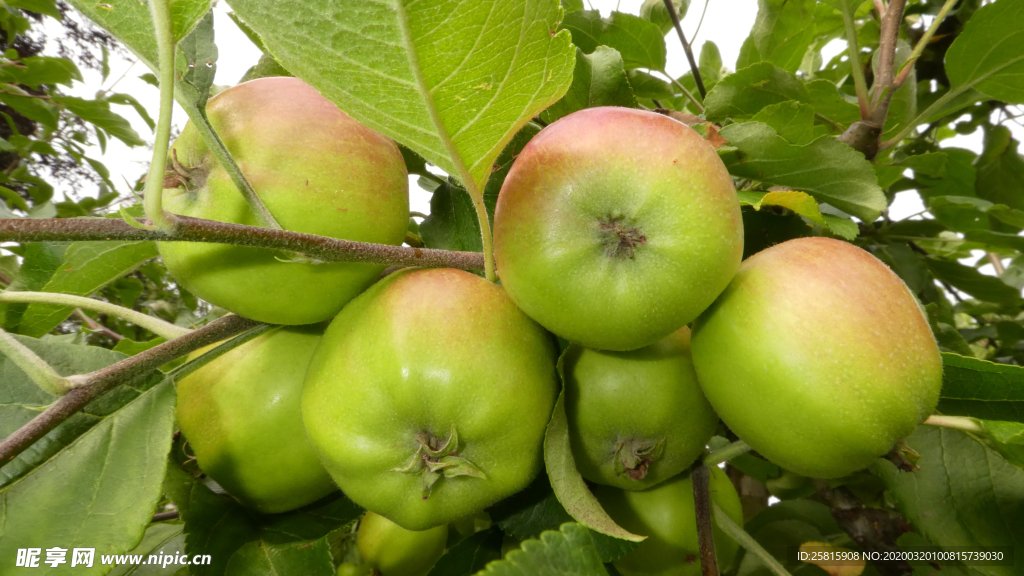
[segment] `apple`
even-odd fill
[[[526,487],[542,468],[542,440],[559,389],[554,339],[514,305],[501,287],[469,272],[450,269],[405,269],[389,275],[356,298],[334,318],[310,364],[302,399],[302,416],[308,435],[335,481],[354,502],[410,530],[423,530],[470,516]]]
[[[822,478],[840,477],[867,466],[886,453],[936,409],[942,380],[942,361],[937,344],[919,304],[904,283],[877,258],[846,242],[824,238],[797,238],[769,248],[746,260],[720,298],[693,324],[692,356],[704,394],[724,422],[755,450],[773,462],[800,475]]]
[[[645,489],[677,475],[687,469],[701,453],[718,425],[718,418],[701,391],[690,355],[690,330],[684,327],[655,344],[630,352],[613,352],[588,349],[575,344],[570,345],[562,356],[566,412],[572,449],[577,468],[586,480],[630,490]]]
[[[495,262],[503,285],[518,306],[547,329],[564,338],[590,348],[620,351],[637,349],[662,339],[697,317],[727,285],[740,263],[743,247],[743,230],[739,204],[732,180],[714,149],[699,134],[680,122],[653,112],[613,107],[596,107],[575,112],[545,127],[518,155],[500,190],[494,217]]]
[[[269,212],[285,230],[358,241],[397,245],[404,240],[408,224],[408,179],[402,155],[394,142],[355,121],[303,81],[286,76],[253,80],[225,90],[209,101],[207,111],[210,121]],[[170,273],[184,288],[203,299],[248,318],[276,324],[308,324],[326,320],[379,277],[383,264],[309,262],[284,251],[212,243],[158,242],[159,251]],[[259,223],[227,173],[207,147],[196,129],[190,122],[171,148],[164,194],[164,209],[175,214],[254,226]]]
[[[447,524],[421,531],[407,530],[384,517],[368,511],[360,521],[356,539],[357,546],[364,562],[372,567],[374,571],[382,576],[426,576],[433,566],[444,553],[449,531]]]
[[[300,413],[300,401],[305,371],[322,336],[322,327],[279,327],[220,356],[179,381],[177,385],[177,421],[200,468],[240,502],[261,512],[276,513],[291,510],[313,502],[337,490],[306,436]],[[193,359],[217,345],[193,353]]]

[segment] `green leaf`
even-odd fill
[[[56,129],[59,116],[54,106],[44,100],[27,96],[21,96],[4,92],[0,92],[0,102],[9,106],[17,112],[29,119],[39,123],[49,128]]]
[[[310,543],[294,544],[272,545],[256,541],[248,542],[233,554],[224,573],[235,575],[250,574],[255,575],[268,574],[300,574],[304,576],[334,576],[335,569],[328,542],[325,538]]]
[[[1024,423],[1024,367],[996,363],[944,352],[943,357],[944,370],[942,391],[938,409],[943,415],[968,416],[986,420],[1007,421]]]
[[[705,41],[702,46],[698,62],[698,68],[701,74],[703,82],[708,90],[712,89],[723,76],[723,63],[720,52],[716,44],[711,41]]]
[[[946,282],[958,289],[980,300],[1007,305],[1015,305],[1021,301],[1021,295],[1018,290],[1004,283],[997,277],[985,275],[975,269],[953,261],[931,258],[926,261],[930,269],[937,278]]]
[[[501,551],[504,535],[495,525],[490,528],[476,533],[466,538],[449,548],[445,552],[426,576],[465,576],[476,573],[484,568],[489,562],[501,559]]]
[[[563,97],[541,114],[542,119],[549,123],[581,109],[600,106],[636,107],[637,103],[632,93],[620,54],[615,50],[606,46],[599,46],[590,55],[577,50],[573,80],[569,89]]]
[[[131,555],[141,555],[148,560],[149,555],[158,556],[162,553],[174,559],[176,552],[182,552],[184,548],[183,524],[179,522],[162,522],[154,524],[147,528],[141,542],[132,550],[127,553]],[[170,563],[166,566],[145,564],[139,565],[124,564],[114,566],[107,576],[170,576],[180,569],[180,565]]]
[[[645,72],[638,70],[627,70],[627,76],[632,90],[635,97],[659,100],[663,103],[676,97],[672,87],[666,81]]]
[[[23,259],[18,275],[6,290],[37,291],[42,289],[53,275],[63,260],[63,254],[69,244],[63,243],[27,243],[24,248]],[[0,311],[3,315],[3,328],[9,331],[16,331],[22,315],[27,306],[26,304],[0,304]]]
[[[760,122],[768,125],[779,135],[791,144],[807,145],[820,135],[815,133],[814,120],[814,110],[810,105],[794,101],[786,101],[765,107],[755,114],[751,121]]]
[[[105,0],[101,3],[90,0],[68,0],[68,3],[117,38],[147,66],[154,71],[158,69],[158,53],[154,30],[148,6],[144,3],[137,0]],[[209,9],[210,0],[172,0],[171,7],[175,42],[180,40],[193,29],[197,22]]]
[[[977,196],[998,204],[1002,204],[1018,210],[1024,210],[1024,158],[1018,152],[1019,142],[1013,138],[1009,129],[1004,126],[995,126],[988,129],[986,133],[984,150],[975,163],[977,178],[975,183]]]
[[[19,8],[46,15],[54,18],[60,20],[62,16],[56,4],[56,0],[6,0],[7,5],[15,8]]]
[[[239,81],[240,83],[259,78],[270,77],[281,77],[292,76],[289,72],[268,53],[264,53],[256,64],[248,70],[246,72]]]
[[[71,87],[73,79],[82,81],[82,77],[75,63],[66,58],[38,56],[31,56],[17,60],[18,65],[11,65],[0,67],[0,81],[15,84],[22,84],[37,87],[41,84],[62,84]]]
[[[413,149],[428,161],[464,181],[468,178],[481,190],[499,153],[524,124],[564,94],[571,82],[574,56],[569,33],[555,33],[560,10],[556,0],[487,0],[468,4],[454,0],[432,2],[336,0],[312,0],[296,10],[294,5],[270,0],[231,0],[232,9],[257,32],[276,59],[293,74],[309,83],[355,119]]]
[[[658,26],[640,17],[620,12],[614,12],[607,18],[602,18],[598,10],[576,12],[566,15],[561,24],[562,28],[571,31],[573,43],[585,53],[592,53],[599,46],[607,46],[619,51],[627,69],[646,68],[654,70],[664,70],[666,65],[666,51],[663,33]]]
[[[846,219],[822,214],[819,209],[818,204],[808,193],[792,190],[782,190],[784,191],[758,192],[738,192],[741,207],[745,205],[752,207],[756,210],[760,210],[762,206],[778,206],[788,209],[818,225],[829,229],[848,240],[852,240],[859,234],[856,224]],[[852,227],[842,224],[848,222]]]
[[[878,460],[876,469],[894,499],[901,513],[919,533],[938,546],[1013,546],[1017,549],[1024,545],[1024,471],[1010,465],[994,451],[959,431],[920,426],[905,442],[921,456],[917,463],[920,469],[911,473],[899,472],[891,462]],[[991,576],[1009,576],[1016,573],[1012,566],[972,566],[975,571]]]
[[[730,143],[730,148],[721,148],[720,152],[731,174],[807,192],[816,198],[865,221],[873,221],[886,206],[886,199],[878,185],[871,165],[863,156],[848,146],[828,137],[822,137],[804,146],[791,145],[767,125],[759,122],[747,122],[725,126],[719,133]],[[728,81],[730,75],[716,86],[716,91]]]
[[[809,94],[803,83],[792,74],[769,63],[765,62],[754,64],[724,78],[708,93],[705,102],[706,115],[709,120],[719,122],[727,118],[740,119],[749,119],[767,106],[791,100],[807,103],[811,100]]]
[[[488,576],[607,576],[607,572],[597,553],[590,532],[580,524],[566,523],[557,531],[545,531],[539,539],[523,541],[519,550],[513,550],[502,560],[490,563],[479,575]]]
[[[846,127],[860,119],[859,107],[854,103],[847,100],[834,83],[828,80],[820,79],[805,83],[805,87],[809,95],[809,102],[814,109],[815,113],[840,127],[835,131],[840,132]]]
[[[892,96],[886,118],[884,123],[883,138],[895,136],[899,131],[913,121],[917,113],[917,91],[916,70],[912,67],[906,81]],[[911,46],[906,41],[898,39],[894,63],[895,70],[899,70],[909,57],[912,51]],[[878,60],[880,52],[875,50],[872,60],[873,69],[877,75]]]
[[[41,291],[86,296],[93,294],[111,282],[131,272],[144,262],[157,256],[155,242],[98,242],[79,242],[71,244],[65,252],[63,260]],[[72,312],[74,308],[42,304],[29,304],[22,316],[18,331],[29,336],[39,337],[53,329]]]
[[[185,106],[191,106],[206,120],[206,104],[209,98],[215,75],[218,52],[214,41],[213,12],[208,12],[205,17],[198,21],[192,31],[178,44],[179,54],[175,61],[175,83],[178,93],[178,99]]]
[[[545,467],[555,495],[568,513],[582,525],[603,534],[625,540],[636,542],[643,541],[645,537],[632,534],[615,523],[592,494],[575,466],[574,458],[572,453],[564,404],[564,395],[560,393],[545,435],[544,446],[544,455]],[[588,534],[587,539],[592,544],[592,539]],[[558,368],[561,370],[561,359]]]
[[[989,446],[998,452],[1009,462],[1019,468],[1024,469],[1024,423],[1016,422],[992,421],[978,420],[979,424],[984,428],[987,434],[985,438]]]
[[[827,542],[837,538],[847,538],[832,516],[829,508],[823,504],[807,500],[785,500],[762,510],[744,524],[744,528],[763,548],[784,565],[788,562],[788,553],[790,548],[797,547],[806,542]],[[766,576],[773,573],[755,554],[745,553],[741,557],[738,573],[750,576]],[[803,573],[796,567],[788,567],[795,573]]]
[[[945,70],[953,89],[974,88],[995,99],[1009,103],[1024,104],[1024,29],[1019,24],[1024,21],[1024,0],[1000,0],[982,7],[975,12],[946,52],[945,59]]]
[[[812,0],[758,0],[759,10],[748,41],[743,44],[747,51],[746,59],[748,64],[756,62],[769,62],[789,72],[796,72],[799,68],[806,52],[814,39],[815,29],[813,22],[816,1]]]
[[[127,120],[118,114],[110,110],[109,102],[102,100],[89,100],[68,96],[51,96],[52,101],[64,107],[75,115],[101,129],[111,136],[120,140],[129,146],[140,146],[146,144],[139,136]]]
[[[4,558],[14,557],[18,548],[37,547],[43,544],[68,548],[94,548],[108,554],[124,553],[138,544],[159,500],[173,428],[175,392],[171,382],[167,381],[145,392],[81,436],[59,453],[17,481],[0,490],[0,551]],[[92,569],[79,569],[81,574],[103,574],[110,568],[97,562]],[[41,573],[67,573],[67,566],[52,568],[44,565]]]
[[[645,0],[641,6],[639,12],[640,17],[658,26],[663,36],[669,32],[674,28],[674,24],[663,0]],[[688,10],[690,0],[672,0],[679,20],[682,21]]]

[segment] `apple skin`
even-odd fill
[[[404,162],[396,143],[353,120],[310,86],[295,78],[276,77],[253,80],[228,89],[209,100],[207,110],[210,121],[270,213],[285,230],[357,241],[396,245],[403,243],[408,225],[408,179]],[[158,242],[159,251],[170,273],[183,287],[203,299],[248,318],[275,324],[308,324],[326,320],[377,279],[384,268],[382,264],[281,262],[295,257],[283,251],[210,243]],[[173,176],[165,178],[164,209],[175,214],[247,225],[259,225],[243,197],[190,122],[171,148],[171,153],[193,178],[188,187]]]
[[[935,410],[942,381],[942,363],[939,349],[921,308],[905,284],[877,258],[851,244],[826,238],[799,238],[779,244],[748,258],[721,297],[694,323],[692,345],[694,363],[705,395],[724,422],[755,450],[773,462],[800,475],[835,479],[870,465]]]
[[[571,344],[562,357],[566,410],[572,447],[577,468],[586,480],[629,490],[643,490],[680,474],[700,455],[716,428],[718,419],[700,388],[690,355],[690,330],[684,327],[656,343],[638,350],[626,352],[599,351]],[[640,464],[631,445],[647,453],[650,461]],[[632,461],[626,465],[619,463],[624,457]]]
[[[265,513],[280,513],[311,503],[337,490],[308,439],[301,421],[300,402],[305,371],[322,336],[322,327],[281,327],[259,336],[219,357],[182,379],[177,386],[177,421],[201,469],[243,504]],[[196,357],[217,345],[213,345],[192,354]]]
[[[346,306],[330,325],[308,369],[302,401],[302,414],[307,433],[335,481],[354,502],[410,530],[423,530],[464,518],[526,487],[542,468],[542,439],[558,393],[557,350],[553,338],[515,306],[501,287],[469,272],[450,269],[403,269],[384,278]],[[421,447],[418,437],[428,433],[441,447],[456,429],[458,453],[486,476],[440,477],[425,498],[423,470],[407,471]]]
[[[680,122],[653,112],[613,107],[598,107],[575,112],[545,127],[518,155],[501,188],[494,215],[494,241],[496,264],[502,283],[516,304],[547,329],[564,338],[590,348],[620,351],[637,349],[658,341],[691,321],[707,307],[727,285],[740,263],[743,247],[743,232],[740,208],[732,180],[714,149],[699,134]]]
[[[698,576],[702,574],[696,525],[692,480],[688,474],[681,474],[650,489],[639,491],[626,491],[604,486],[594,486],[594,494],[614,521],[630,532],[649,537],[632,552],[613,562],[616,569],[624,576]],[[712,501],[720,507],[734,523],[743,526],[742,506],[738,494],[725,472],[715,467],[710,467],[709,490]],[[713,535],[719,567],[725,569],[733,561],[739,545],[713,522]]]
[[[384,517],[368,511],[360,521],[356,540],[357,546],[364,561],[382,576],[426,576],[444,553],[449,531],[448,525],[442,525],[422,531],[414,531],[405,529]]]

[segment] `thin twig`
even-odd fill
[[[900,27],[903,21],[903,13],[906,0],[892,0],[885,12],[880,27],[878,68],[873,89],[872,114],[872,119],[877,122],[880,116],[883,123],[888,110],[888,104],[891,99],[893,92],[895,58]]]
[[[906,80],[914,66],[917,60],[922,54],[948,13],[959,0],[947,0],[944,4],[930,26],[919,40],[907,61],[903,65],[894,83],[894,89],[900,87]]]
[[[40,414],[0,442],[0,466],[4,465],[97,397],[118,385],[149,374],[166,363],[186,355],[195,350],[227,338],[244,331],[262,325],[258,322],[233,315],[228,315],[217,320],[180,338],[162,344],[92,373],[68,378],[76,387],[48,407]]]
[[[839,2],[845,26],[848,54],[851,66],[851,73],[854,79],[855,88],[862,118],[867,115],[869,108],[868,92],[865,77],[862,67],[860,49],[857,38],[857,30],[848,2]]]
[[[132,323],[169,340],[182,336],[190,332],[187,328],[180,327],[160,319],[138,311],[90,298],[59,293],[37,292],[5,291],[0,294],[0,303],[38,303],[81,308],[116,317]],[[115,339],[124,338],[119,334],[111,333]],[[91,318],[85,316],[87,322],[92,322]],[[97,329],[104,328],[97,324]]]
[[[992,252],[987,252],[986,256],[989,262],[993,267],[995,271],[998,276],[1002,276],[1005,271],[1003,264],[999,256]]]
[[[719,572],[715,550],[711,512],[711,501],[709,484],[710,476],[710,471],[703,463],[699,463],[693,469],[691,473],[695,509],[696,523],[702,573],[703,576],[718,576]]]
[[[701,16],[692,38],[691,41],[695,42],[700,30],[706,14],[708,8],[711,0],[705,0],[704,8],[703,8]]]
[[[699,100],[677,80],[664,71],[657,71],[664,76],[690,100],[700,114],[704,114],[705,110],[700,100]]]
[[[151,520],[151,523],[155,523],[179,518],[180,514],[178,510],[170,510],[172,511],[162,512],[154,514]]]
[[[125,339],[122,335],[101,324],[83,312],[82,308],[75,308],[73,314],[81,320],[86,326],[90,330],[102,333],[115,341],[119,341]]]
[[[480,270],[485,267],[482,253],[426,249],[357,242],[302,233],[185,217],[179,217],[179,224],[173,233],[135,228],[118,219],[103,218],[45,219],[0,219],[0,241],[33,242],[50,241],[129,240],[178,241],[206,242],[250,246],[302,253],[325,262],[355,262],[424,267],[448,267],[466,270]]]
[[[706,96],[706,90],[696,61],[693,54],[691,46],[687,41],[683,32],[680,21],[672,0],[663,0],[667,11],[673,23],[674,27],[681,42],[688,61],[699,93],[703,100]]]

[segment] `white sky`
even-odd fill
[[[682,23],[688,39],[697,51],[707,39],[716,42],[726,67],[734,67],[742,43],[753,25],[757,11],[757,0],[693,0]],[[226,15],[231,9],[223,1],[215,6],[215,30],[219,53],[216,84],[233,85],[258,60],[260,53]],[[85,80],[74,88],[73,93],[88,96],[100,89],[111,89],[133,95],[155,116],[158,102],[158,89],[138,79],[140,75],[148,71],[145,66],[120,59],[112,59],[110,76],[104,83],[99,73],[84,72]],[[105,154],[94,153],[111,171],[112,179],[120,192],[127,193],[128,187],[124,180],[133,181],[147,169],[150,152],[142,148],[132,149],[112,139]],[[899,219],[920,212],[924,207],[915,191],[898,193],[890,211],[890,218]],[[677,77],[689,70],[685,55],[674,32],[670,32],[666,39],[669,73]],[[605,16],[617,7],[623,12],[638,13],[643,0],[584,0],[585,6],[599,9]],[[978,131],[971,135],[953,137],[942,142],[943,147],[961,147],[981,152],[983,134]],[[429,212],[430,195],[410,180],[410,209],[425,213]],[[130,108],[122,108],[120,113],[130,120],[143,139],[152,139],[152,133]],[[824,62],[846,48],[843,42],[835,41],[823,49]],[[177,105],[172,122],[179,130],[184,127],[188,117]],[[1024,128],[1009,121],[1008,126],[1018,140],[1024,141]],[[706,3],[710,2],[697,36],[693,36]],[[990,266],[981,270],[991,273]]]

